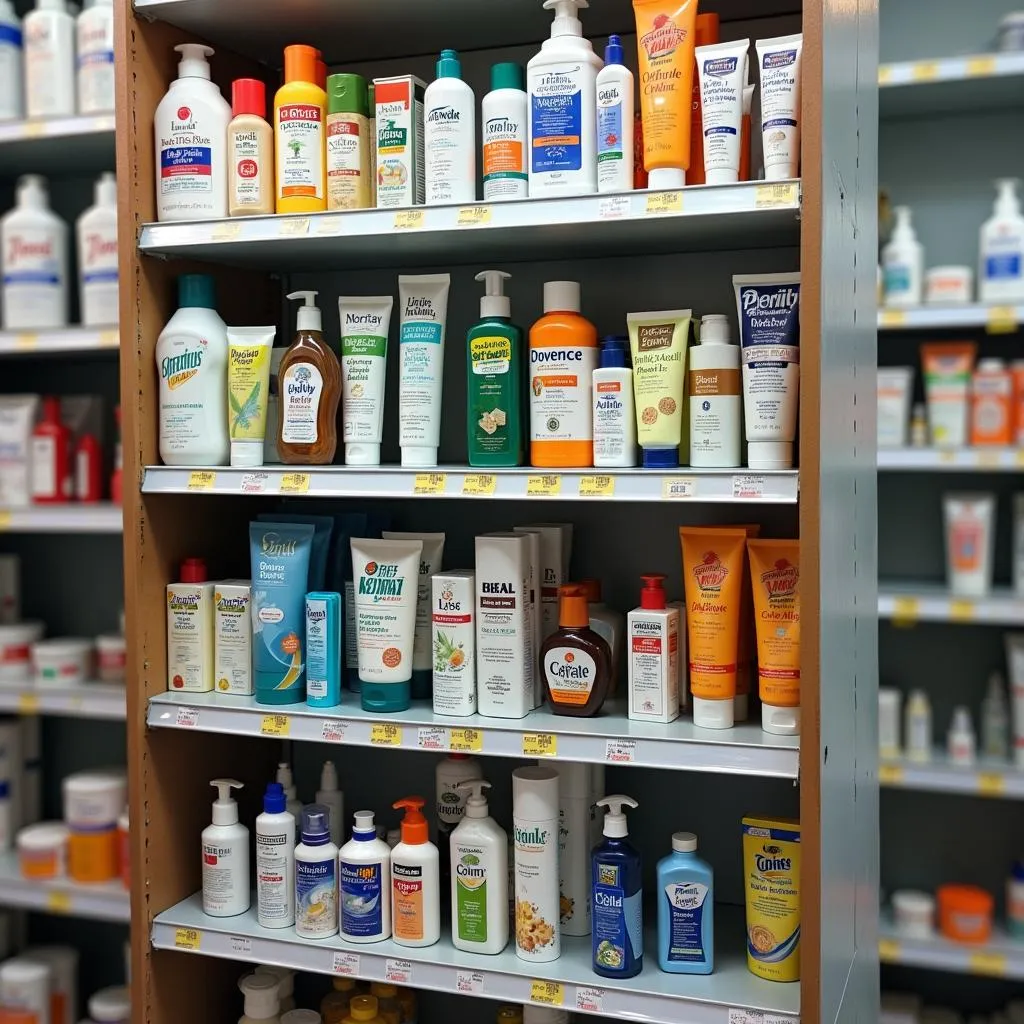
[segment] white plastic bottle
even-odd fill
[[[1024,301],[1024,223],[1018,191],[1019,181],[1015,179],[1002,179],[997,182],[998,193],[993,215],[982,227],[980,237],[979,298],[982,303],[1011,303]]]
[[[728,468],[741,466],[742,429],[740,347],[731,343],[728,317],[713,314],[702,317],[699,344],[689,348],[690,367],[687,374],[690,417],[690,466],[704,468]]]
[[[24,118],[23,93],[23,43],[22,24],[15,11],[12,0],[0,0],[0,123]]]
[[[339,929],[338,848],[330,839],[328,824],[329,811],[325,806],[314,804],[302,809],[301,841],[295,850],[295,931],[300,938],[321,939],[337,934]]]
[[[641,576],[644,582],[641,592],[641,604],[627,614],[628,688],[628,715],[630,719],[667,723],[677,719],[680,710],[679,669],[681,623],[678,608],[667,604],[662,574]]]
[[[457,949],[482,954],[498,954],[507,946],[509,935],[508,892],[508,835],[489,815],[487,800],[482,789],[491,785],[480,778],[459,787],[467,793],[465,816],[451,836],[451,899],[452,943]]]
[[[528,62],[527,89],[529,101],[529,194],[531,198],[592,194],[597,191],[597,144],[596,78],[604,63],[583,34],[578,10],[589,6],[587,0],[544,0],[544,9],[556,11],[550,38],[543,42],[541,50]],[[580,141],[565,144],[566,137]]]
[[[1010,718],[1005,685],[1003,677],[998,671],[990,675],[988,683],[988,691],[981,704],[981,722],[982,752],[985,757],[1004,760],[1009,757],[1010,747]]]
[[[297,788],[294,782],[292,770],[290,764],[282,761],[278,766],[276,774],[276,781],[281,784],[285,794],[287,811],[295,817],[297,823],[300,823],[303,805],[297,796]]]
[[[464,816],[466,793],[458,788],[460,783],[483,778],[481,761],[466,754],[454,753],[447,756],[437,763],[435,770],[435,811],[437,819],[437,836],[443,864],[447,865],[450,836]]]
[[[594,467],[634,467],[637,463],[636,425],[632,369],[629,365],[629,348],[628,339],[607,336],[601,343],[599,365],[592,374]]]
[[[951,763],[960,766],[969,766],[975,763],[976,749],[976,739],[970,712],[965,706],[957,706],[954,710],[950,728],[947,735],[947,751]]]
[[[883,250],[882,262],[884,278],[885,305],[892,307],[910,307],[920,305],[922,301],[923,267],[924,259],[923,248],[916,238],[911,221],[911,209],[906,206],[895,207],[896,224],[890,241]]]
[[[352,839],[341,848],[339,857],[340,915],[340,931],[342,938],[350,942],[369,943],[389,938],[391,934],[391,847],[383,840],[377,837],[373,811],[355,812]]]
[[[456,50],[443,50],[436,66],[437,77],[424,91],[425,200],[427,205],[451,203],[470,203],[476,200],[476,106],[473,90],[461,77],[461,65]]]
[[[207,58],[214,53],[212,48],[199,44],[180,44],[174,48],[183,56],[178,66],[178,76],[159,103],[154,120],[157,217],[158,221],[171,221],[228,217],[227,130],[231,117],[231,108],[216,85],[210,81],[210,68]]]
[[[213,803],[212,824],[202,831],[202,904],[204,914],[216,917],[232,917],[245,913],[250,906],[249,830],[239,823],[238,803],[231,797],[231,790],[242,788],[243,783],[232,779],[215,779],[210,784],[218,790],[218,799]]]
[[[577,762],[557,761],[550,766],[558,776],[559,825],[558,830],[558,862],[560,905],[560,926],[563,935],[582,936],[591,934],[592,918],[592,903],[589,865],[591,850],[600,837],[600,824],[594,802],[604,793],[604,766]]]
[[[64,327],[68,322],[68,232],[66,223],[50,209],[46,180],[38,175],[24,175],[18,182],[15,207],[0,219],[0,271],[2,275],[3,323],[4,330],[15,330]]]
[[[243,1016],[238,1020],[240,1024],[278,1024],[280,1010],[277,980],[271,976],[253,973],[243,976],[237,984],[244,997]]]
[[[255,831],[256,841],[256,881],[258,922],[261,927],[272,928],[291,927],[295,921],[295,864],[296,822],[294,816],[288,812],[284,790],[278,782],[268,784],[264,799],[263,812],[256,819]]]
[[[904,733],[906,757],[911,761],[926,762],[931,759],[932,741],[932,719],[930,701],[923,690],[918,689],[911,692],[904,709],[905,720]]]
[[[75,19],[68,11],[64,0],[36,0],[36,7],[25,16],[23,23],[26,115],[30,119],[74,116],[75,112]]]
[[[491,72],[491,91],[484,96],[481,107],[483,197],[486,202],[528,197],[528,104],[522,67],[515,63],[501,63],[493,66]]]
[[[401,824],[401,839],[391,852],[391,892],[392,938],[395,944],[412,947],[425,947],[438,942],[440,935],[440,877],[438,848],[429,841],[427,821],[421,810],[425,802],[422,797],[408,797],[393,803],[394,809],[406,809]]]
[[[328,808],[330,813],[329,828],[332,842],[340,846],[343,834],[344,810],[344,801],[343,794],[339,787],[336,767],[333,761],[327,759],[322,767],[320,786],[315,795],[315,802]]]
[[[513,790],[515,938],[517,957],[532,963],[550,962],[559,958],[561,946],[561,913],[559,879],[559,775],[549,766],[514,768],[512,775]],[[587,876],[582,883],[589,885]]]
[[[158,337],[155,353],[159,382],[159,452],[164,465],[227,466],[230,448],[227,411],[227,347],[226,326],[215,310],[213,277],[202,274],[183,274],[178,279],[179,307]]]
[[[634,80],[632,72],[625,66],[623,47],[619,35],[610,35],[605,51],[604,66],[596,79],[597,129],[597,167],[598,191],[602,193],[632,191],[634,178]]]
[[[78,110],[80,114],[94,114],[114,111],[115,100],[113,0],[93,0],[92,5],[85,8],[77,18],[76,27]]]
[[[113,173],[105,171],[95,183],[94,204],[79,217],[76,226],[81,320],[84,326],[109,326],[118,324],[118,253],[117,230],[117,185]]]

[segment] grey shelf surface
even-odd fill
[[[983,329],[994,334],[1015,334],[1024,320],[1024,304],[996,305],[969,303],[971,304],[934,305],[906,308],[882,307],[878,312],[878,327],[880,331],[891,332],[964,329],[965,328]]]
[[[883,758],[879,766],[879,784],[886,788],[948,793],[989,798],[1024,800],[1024,769],[1007,762],[983,758],[968,767],[950,763],[946,751],[936,748],[928,762],[913,761],[906,758]]]
[[[0,532],[19,533],[111,534],[119,534],[123,532],[122,507],[109,502],[95,503],[68,503],[33,505],[18,508],[0,509]]]
[[[69,879],[37,880],[26,879],[21,874],[16,853],[9,852],[0,854],[0,906],[89,919],[128,923],[130,916],[129,893],[119,881],[90,884],[77,883]]]
[[[14,685],[6,684],[0,685],[0,711],[68,717],[124,720],[126,716],[126,685],[95,682],[87,682],[79,685],[37,686],[30,684]]]
[[[62,329],[47,329],[32,331],[0,331],[0,357],[29,357],[65,355],[71,353],[88,353],[117,355],[119,348],[119,335],[116,327],[98,328],[73,326]]]
[[[111,113],[39,120],[0,123],[0,178],[11,178],[24,173],[35,173],[58,177],[93,175],[103,171],[113,171],[115,167],[115,115]]]
[[[964,597],[953,594],[943,584],[881,580],[878,589],[878,613],[880,618],[893,620],[909,626],[918,621],[969,624],[1014,626],[1024,625],[1024,597],[1006,588],[995,588],[989,595],[982,597]]]
[[[912,448],[882,448],[878,449],[877,464],[879,471],[978,473],[1024,472],[1024,448],[985,447],[946,449],[927,447]]]

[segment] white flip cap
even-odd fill
[[[345,444],[345,461],[347,465],[362,466],[379,466],[381,461],[381,445],[377,443],[369,443],[360,442]]]
[[[748,442],[748,468],[764,470],[781,470],[793,468],[793,442],[769,441]]]
[[[427,446],[401,447],[401,466],[406,467],[414,467],[431,468],[437,466],[437,448]]]
[[[693,719],[694,725],[701,728],[716,729],[728,729],[734,726],[734,707],[732,699],[712,700],[693,696]]]
[[[721,185],[738,183],[738,170],[726,168],[715,169],[707,170],[705,176],[705,183],[708,185]]]
[[[655,168],[648,173],[648,190],[652,191],[684,188],[686,179],[686,172],[683,168],[668,167],[664,168]]]
[[[689,832],[678,832],[673,834],[671,842],[673,851],[680,852],[695,852],[697,848],[697,838],[696,834]]]
[[[581,287],[579,282],[571,281],[548,281],[543,284],[543,306],[545,314],[552,312],[574,312],[579,313],[581,309]]]
[[[799,735],[800,713],[800,707],[781,707],[762,704],[762,730],[770,734],[779,735]]]
[[[247,468],[264,466],[264,458],[263,441],[230,441],[230,465],[234,467]]]

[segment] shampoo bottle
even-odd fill
[[[912,307],[922,304],[923,249],[914,232],[911,221],[911,209],[906,206],[895,207],[896,224],[890,242],[884,247],[882,261],[884,277],[885,305],[892,307]]]
[[[483,199],[488,202],[528,197],[527,153],[528,149],[528,105],[522,66],[515,63],[501,63],[493,66],[491,72],[491,91],[484,96],[481,105],[483,173]]]
[[[342,847],[339,855],[340,875],[341,935],[347,942],[370,943],[389,938],[391,934],[391,849],[385,841],[377,837],[373,812],[361,811],[355,813],[351,840]]]
[[[425,89],[424,104],[425,192],[427,205],[474,202],[476,198],[476,106],[473,90],[461,77],[461,65],[456,50],[443,50],[436,66],[436,79]]]
[[[113,174],[105,171],[94,185],[94,204],[79,217],[76,225],[80,295],[80,314],[84,326],[110,326],[118,324],[118,253],[117,230],[117,185]]]
[[[678,832],[672,835],[672,852],[658,862],[656,876],[658,919],[658,960],[660,969],[666,973],[687,974],[711,974],[714,966],[714,896],[712,867],[696,856],[697,836],[688,832]]]
[[[982,227],[980,239],[979,298],[982,303],[1014,303],[1024,301],[1024,219],[1017,190],[1020,183],[1015,179],[1003,179],[997,182],[998,193],[993,215]]]
[[[75,21],[64,0],[36,0],[36,7],[24,17],[24,41],[26,116],[31,119],[75,116]]]
[[[23,38],[21,22],[15,10],[12,0],[0,0],[0,122],[5,122],[23,119],[24,113],[23,62]]]
[[[295,850],[296,869],[295,874],[295,931],[300,938],[321,939],[337,934],[339,930],[338,871],[339,849],[330,839],[329,823],[330,811],[326,806],[314,804],[303,809],[301,841]]]
[[[634,80],[632,72],[625,66],[622,42],[618,35],[610,35],[605,51],[604,66],[596,78],[597,125],[597,184],[599,192],[624,192],[633,190],[634,164]]]
[[[627,838],[628,832],[624,806],[636,808],[638,803],[628,796],[616,795],[597,800],[597,806],[609,808],[604,820],[604,839],[594,848],[592,856],[592,893],[593,913],[592,936],[593,971],[602,977],[618,979],[631,978],[641,973],[643,967],[642,862],[640,854]]]
[[[210,784],[218,790],[218,798],[213,804],[212,824],[202,831],[202,896],[203,912],[209,916],[220,917],[233,917],[245,913],[250,907],[249,830],[239,823],[237,802],[231,798],[231,789],[242,789],[242,783],[232,779],[215,779]]]
[[[305,213],[323,211],[327,206],[325,183],[325,139],[324,128],[327,99],[324,89],[317,84],[316,65],[319,53],[312,47],[298,44],[284,47],[284,82],[275,95],[274,103],[276,167],[275,206],[277,213]]]
[[[741,388],[740,347],[730,343],[729,324],[726,315],[703,316],[699,336],[700,344],[689,349],[688,389],[690,422],[689,441],[690,465],[703,468],[731,468],[741,466]]]
[[[77,79],[78,114],[90,114],[113,112],[115,108],[114,27],[113,0],[94,0],[91,6],[86,6],[78,16],[76,23]]]
[[[391,892],[393,929],[393,940],[398,946],[423,947],[436,943],[440,937],[440,885],[438,848],[429,841],[427,820],[421,812],[425,802],[422,797],[407,797],[394,803],[393,808],[406,810],[401,825],[401,840],[391,852],[392,882]]]
[[[285,793],[281,783],[274,782],[268,784],[264,799],[263,812],[255,819],[257,915],[259,926],[267,928],[290,928],[295,923],[295,862],[296,824],[294,816],[288,811]]]

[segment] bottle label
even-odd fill
[[[387,898],[387,894],[382,892],[382,863],[352,863],[341,860],[340,868],[341,932],[349,936],[376,936],[382,934],[382,898]]]
[[[303,936],[333,935],[338,927],[336,856],[322,861],[312,861],[296,860],[296,930]]]
[[[328,614],[326,600],[306,598],[306,651],[307,697],[326,698],[328,694],[328,635],[327,628]]]
[[[159,184],[159,196],[164,202],[164,208],[181,212],[188,211],[196,217],[213,214],[214,190],[212,163],[213,139],[206,125],[214,120],[209,111],[182,104],[171,115],[168,123],[161,125],[158,143],[160,153]]]
[[[234,170],[231,180],[231,202],[234,207],[257,207],[263,203],[265,187],[265,168],[261,166],[261,156],[259,134],[256,130],[236,130],[229,135],[230,150],[228,155],[229,163]]]
[[[676,704],[674,692],[678,678],[678,634],[673,624],[665,624],[657,619],[638,618],[632,619],[631,628],[629,688],[630,708],[631,713],[660,716],[667,714],[670,704]]]
[[[622,381],[602,381],[594,384],[593,434],[595,465],[601,465],[603,460],[619,459],[626,454],[626,445],[636,446],[630,439],[634,436],[635,426],[629,422],[633,414],[627,405],[626,386]]]
[[[328,114],[326,148],[328,210],[365,208],[369,205],[369,153],[371,144],[367,119],[355,113]]]
[[[241,886],[247,893],[250,879],[235,877],[238,870],[237,855],[231,846],[205,842],[202,845],[202,896],[204,912],[214,914],[230,909],[240,898],[236,890]]]
[[[710,950],[705,950],[703,942],[703,915],[705,901],[709,892],[708,886],[700,883],[667,884],[665,891],[669,915],[668,941],[665,956],[668,962],[706,964]]]
[[[552,960],[560,956],[560,935],[559,922],[561,907],[559,884],[559,852],[558,821],[514,822],[514,851],[515,937],[518,957],[525,960]]]
[[[537,347],[530,350],[531,436],[533,441],[591,441],[593,432],[592,411],[592,376],[597,364],[598,352],[595,346],[566,348]]]
[[[606,970],[624,972],[643,954],[642,935],[642,912],[640,892],[627,897],[623,884],[623,865],[598,862],[594,866],[594,880],[592,942],[594,965]]]
[[[513,454],[518,446],[508,421],[512,388],[519,386],[511,372],[512,340],[501,336],[474,337],[469,344],[471,375],[470,387],[473,405],[471,412],[472,433],[471,448],[486,454]]]
[[[884,269],[885,293],[890,299],[895,295],[901,295],[910,290],[910,265],[906,263],[887,263]]]
[[[344,415],[343,434],[345,443],[364,441],[371,443],[379,443],[380,411],[385,384],[387,333],[373,333],[373,327],[380,331],[383,324],[382,318],[377,318],[376,323],[365,324],[363,333],[348,333],[352,328],[347,323],[343,324],[342,351],[342,375]],[[345,317],[359,317],[363,314],[349,312]]]
[[[421,940],[424,936],[424,891],[423,869],[418,865],[407,865],[392,863],[393,905],[393,934],[396,939]]]
[[[445,779],[440,785],[437,796],[436,811],[439,823],[447,826],[450,832],[462,819],[465,811],[466,794],[456,789],[454,783]],[[456,781],[464,781],[461,775]],[[468,773],[464,777],[469,778]]]
[[[31,438],[31,491],[33,499],[59,499],[62,495],[57,475],[57,455],[55,438],[42,436]]]
[[[985,280],[990,281],[998,281],[1002,282],[1020,280],[1022,276],[1022,253],[1019,251],[990,255],[985,259]]]
[[[578,647],[559,646],[549,649],[544,656],[544,671],[551,697],[556,704],[579,706],[585,705],[589,700],[597,679],[597,664],[589,653]]]
[[[432,428],[437,382],[441,378],[443,362],[444,314],[433,301],[427,307],[415,308],[419,296],[410,296],[405,322],[401,324],[399,342],[400,378],[402,382],[399,405],[400,439],[402,445],[426,445],[432,436],[436,441],[436,428]]]
[[[90,230],[82,232],[79,239],[79,262],[82,279],[83,322],[88,325],[116,324],[118,320],[118,248],[116,226],[112,226],[108,231]]]
[[[64,308],[63,286],[64,270],[55,233],[50,229],[25,227],[6,233],[3,254],[3,295],[5,318],[20,326],[53,324],[55,315]]]
[[[324,160],[323,109],[316,104],[287,104],[279,108],[277,119],[278,128],[276,141],[277,161],[277,198],[307,197],[319,200],[324,198],[323,168]]]
[[[78,100],[80,114],[114,111],[115,95],[113,21],[112,16],[87,20],[79,18],[77,22],[77,34]]]
[[[582,149],[582,95],[579,65],[569,65],[563,68],[550,68],[538,74],[531,82],[531,130],[532,172],[537,173],[562,172],[580,170],[583,164]]]
[[[425,152],[429,165],[426,181],[426,203],[435,203],[471,201],[475,199],[475,112],[471,101],[463,104],[451,103],[429,108],[425,113],[424,134]]]
[[[256,841],[257,902],[258,916],[261,922],[273,921],[288,924],[292,922],[293,916],[291,893],[291,881],[288,870],[288,857],[294,844],[287,835],[281,834],[264,835],[257,832]]]
[[[621,173],[624,159],[623,96],[621,85],[615,82],[602,85],[597,94],[597,113],[598,183],[607,187],[614,185]]]
[[[495,116],[484,120],[482,127],[482,139],[484,198],[489,199],[526,195],[528,177],[525,158],[526,142],[526,127],[521,118],[506,116]]]
[[[34,19],[24,33],[25,89],[26,112],[29,118],[73,115],[75,106],[73,66],[74,56],[74,39],[56,28],[50,18]]]
[[[458,844],[453,847],[453,859],[455,866],[457,933],[460,940],[483,943],[487,942],[487,888],[486,851],[480,846]]]
[[[314,364],[306,362],[297,362],[289,366],[281,381],[282,408],[280,438],[286,443],[314,444],[318,439],[318,410],[323,391],[323,376]]]

